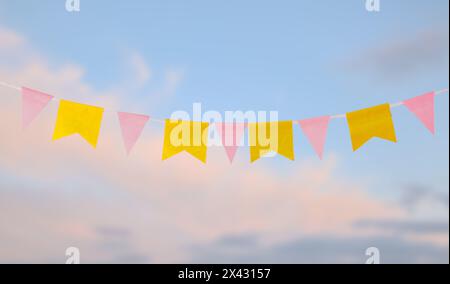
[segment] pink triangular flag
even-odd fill
[[[403,103],[411,112],[415,114],[417,118],[421,121],[432,134],[435,134],[435,92],[431,92],[405,101]]]
[[[30,124],[40,113],[54,97],[50,95],[34,90],[28,88],[22,87],[22,124],[24,129],[30,125]]]
[[[128,154],[130,153],[135,144],[139,138],[146,124],[150,118],[149,116],[120,112],[118,112],[119,121],[121,126],[122,134],[123,139],[127,153]]]
[[[321,117],[299,121],[299,124],[307,138],[310,143],[321,160],[323,157],[324,145],[325,145],[330,117],[329,115]]]
[[[221,137],[222,143],[227,155],[230,162],[233,163],[238,148],[243,135],[246,128],[246,123],[216,123],[216,127]]]

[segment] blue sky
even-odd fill
[[[191,110],[193,103],[200,102],[205,110],[225,111],[230,110],[277,110],[281,119],[299,119],[330,114],[338,114],[387,102],[395,102],[431,91],[448,87],[448,17],[449,2],[445,0],[381,0],[381,13],[367,13],[364,0],[266,1],[257,0],[237,1],[174,0],[166,1],[133,1],[81,0],[81,13],[69,13],[64,10],[64,0],[18,1],[0,0],[0,27],[8,28],[25,37],[39,54],[49,60],[51,66],[75,64],[84,70],[83,80],[97,90],[112,90],[119,81],[129,88],[121,93],[127,111],[142,112],[158,117],[167,117],[175,110]],[[393,111],[399,141],[398,145],[374,140],[356,153],[352,153],[346,120],[334,120],[331,125],[325,152],[339,159],[338,173],[343,176],[352,176],[369,185],[367,190],[381,199],[396,200],[403,193],[402,188],[423,187],[448,195],[449,183],[449,144],[448,94],[437,98],[436,113],[437,135],[432,137],[412,115],[402,108]],[[129,57],[134,54],[147,64],[150,72],[143,85],[127,79],[130,75]],[[313,151],[296,128],[296,154],[300,162],[315,158]],[[291,171],[292,163],[276,158],[260,162],[280,174]],[[169,96],[158,96],[167,74],[173,74],[179,82]],[[244,159],[248,158],[247,150],[237,153]],[[448,215],[433,216],[448,222]],[[425,215],[433,215],[431,207],[427,207]]]

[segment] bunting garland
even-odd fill
[[[298,124],[306,138],[320,159],[322,160],[330,121],[339,118],[345,118],[348,124],[353,151],[356,151],[375,137],[396,143],[397,138],[391,111],[393,107],[405,106],[432,134],[435,134],[435,99],[437,95],[448,93],[448,89],[439,91],[427,93],[395,104],[385,104],[347,113],[343,115],[325,116],[309,119],[293,121],[276,121],[260,123],[215,123],[214,126],[217,131],[230,163],[233,163],[235,156],[243,138],[245,130],[248,130],[250,157],[252,163],[272,152],[291,160],[295,160],[293,124]],[[164,141],[162,155],[162,160],[166,160],[182,152],[186,152],[206,164],[210,124],[205,122],[165,120],[154,119],[149,116],[124,112],[117,112],[118,120],[121,130],[124,145],[127,155],[131,152],[149,121],[160,121],[165,123]],[[57,140],[77,133],[88,142],[94,149],[97,145],[104,112],[103,108],[78,103],[60,99],[58,112],[52,140]],[[35,120],[44,109],[55,97],[43,92],[24,87],[16,87],[0,81],[0,86],[11,88],[20,91],[22,99],[22,125],[25,129]]]

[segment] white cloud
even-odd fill
[[[22,47],[25,43],[25,39],[21,36],[14,32],[8,29],[0,27],[0,51],[9,51]]]
[[[130,65],[133,71],[134,78],[136,82],[139,86],[143,86],[148,83],[152,76],[152,71],[145,60],[142,55],[136,52],[133,52],[130,56]]]

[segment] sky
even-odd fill
[[[384,263],[448,263],[449,255],[449,143],[448,94],[436,97],[436,136],[431,135],[412,114],[402,107],[393,110],[398,144],[374,139],[357,152],[352,152],[346,120],[333,120],[330,126],[324,160],[319,160],[299,129],[295,129],[296,162],[279,157],[263,159],[251,165],[248,148],[239,149],[235,163],[230,165],[222,148],[210,148],[206,166],[185,154],[161,162],[164,126],[151,122],[129,157],[123,149],[117,118],[113,112],[105,114],[98,147],[95,151],[76,135],[53,143],[51,139],[58,105],[54,101],[27,130],[21,130],[21,99],[17,91],[0,86],[0,263],[64,263],[66,247],[79,247],[84,263],[365,263],[367,247],[378,247]],[[192,111],[193,103],[201,103],[204,111],[278,111],[280,119],[299,119],[343,113],[384,103],[399,101],[449,86],[448,0],[381,0],[381,12],[367,12],[364,0],[207,1],[203,0],[133,1],[81,0],[81,12],[66,12],[64,0],[0,0],[0,81],[35,88],[57,96],[114,110],[148,114],[158,118],[168,118],[175,110]]]

